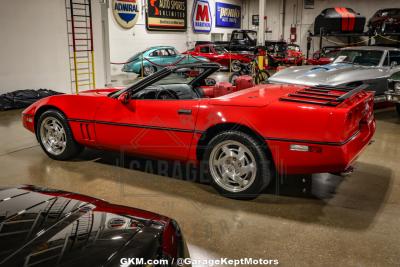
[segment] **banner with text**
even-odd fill
[[[216,27],[237,28],[241,28],[241,6],[218,2],[216,2]]]
[[[147,4],[148,8],[146,15],[146,26],[148,30],[152,31],[186,31],[187,27],[187,0],[147,0]]]

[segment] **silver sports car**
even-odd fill
[[[376,92],[376,101],[385,101],[384,93],[388,88],[387,79],[394,73],[400,70],[400,49],[388,47],[368,46],[363,47],[353,47],[343,48],[337,55],[332,64],[317,66],[311,65],[296,67],[291,67],[278,72],[267,80],[271,83],[286,83],[316,86],[357,86],[363,84],[367,84],[367,90]]]

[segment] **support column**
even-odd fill
[[[258,44],[260,45],[264,45],[265,43],[265,18],[264,20],[265,14],[265,10],[266,0],[259,0],[259,20],[258,35],[257,33],[258,39]]]

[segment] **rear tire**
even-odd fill
[[[70,128],[64,115],[60,111],[56,110],[48,110],[43,113],[39,118],[36,128],[36,133],[37,139],[45,153],[51,158],[57,160],[66,160],[71,159],[75,157],[80,153],[81,153],[84,147],[76,142],[73,137],[72,132]]]
[[[400,103],[397,103],[396,106],[396,110],[398,115],[400,116]]]
[[[215,136],[208,144],[203,157],[205,165],[207,168],[209,178],[214,188],[223,196],[236,199],[254,199],[268,186],[272,178],[272,172],[271,161],[268,157],[265,149],[265,145],[250,135],[244,133],[239,131],[226,131]]]
[[[157,71],[156,67],[152,66],[153,65],[149,65],[147,66],[143,66],[142,73],[144,77],[150,76],[151,75],[155,73],[156,71],[157,73]]]
[[[233,72],[240,72],[241,70],[241,62],[238,60],[233,60],[230,64],[230,70]]]

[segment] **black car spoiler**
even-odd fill
[[[284,97],[279,98],[282,101],[295,102],[300,103],[313,104],[327,106],[336,106],[363,90],[367,89],[368,85],[364,84],[356,87],[352,86],[318,86],[308,87],[300,90],[294,93],[291,93]],[[338,92],[343,92],[343,94],[339,94]]]

